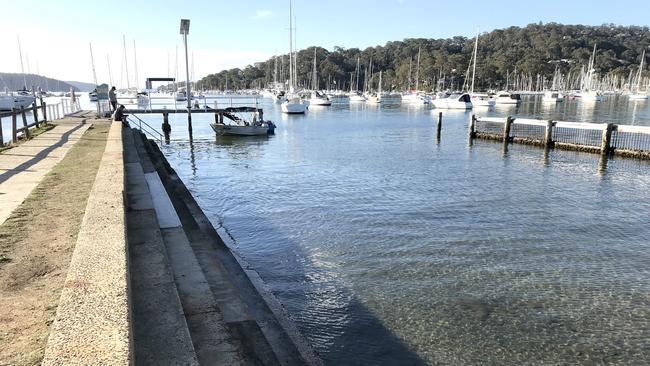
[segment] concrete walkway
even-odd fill
[[[0,153],[0,226],[8,218],[15,208],[19,206],[50,170],[63,159],[67,152],[79,139],[90,125],[84,123],[88,117],[88,112],[79,114],[56,122],[56,127],[18,146]]]

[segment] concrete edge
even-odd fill
[[[125,180],[123,159],[122,122],[113,122],[108,135],[106,146],[88,201],[65,283],[61,295],[55,319],[52,325],[42,365],[129,365],[133,363],[128,263],[128,244],[126,239],[124,186]]]
[[[194,206],[197,212],[201,217],[195,217],[195,220],[201,220],[207,223],[209,230],[217,237],[232,256],[271,312],[275,319],[294,345],[307,364],[313,366],[323,366],[325,364],[321,357],[317,354],[303,334],[302,334],[284,306],[268,287],[259,274],[238,252],[224,241],[205,214],[203,210],[180,177],[171,166],[157,144],[145,138],[146,143],[156,147],[153,152],[148,153],[158,155],[163,165],[161,168],[166,170],[169,175],[175,175],[178,183],[189,199],[188,203]]]

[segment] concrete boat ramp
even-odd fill
[[[106,147],[88,202],[43,359],[42,365],[319,365],[324,364],[306,342],[275,297],[266,289],[258,274],[226,246],[183,183],[166,161],[155,143],[146,139],[140,131],[123,126],[120,122],[112,122]]]

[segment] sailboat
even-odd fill
[[[419,74],[420,62],[421,50],[418,48],[418,52],[415,83],[416,82],[415,90],[410,90],[406,93],[401,96],[402,102],[410,104],[422,105],[429,104],[431,101],[430,97],[419,91]],[[409,77],[410,79],[410,72]]]
[[[324,94],[318,90],[317,66],[316,59],[316,48],[314,48],[313,72],[312,79],[312,86],[311,97],[309,101],[309,106],[330,106],[331,102],[329,98]]]
[[[379,80],[377,93],[370,96],[367,101],[369,103],[376,104],[381,103],[382,99],[382,71],[380,71],[379,76]]]
[[[642,54],[641,62],[639,68],[638,74],[636,80],[636,84],[635,93],[630,95],[629,98],[631,100],[645,100],[649,99],[647,93],[641,93],[640,90],[642,78],[642,74],[645,56],[645,49]]]
[[[475,94],[474,91],[477,57],[479,32],[477,28],[477,33],[473,53],[473,65],[471,85],[470,91],[470,95],[473,107],[476,106],[491,107],[495,106],[496,102],[492,99],[491,100],[487,94]]]
[[[602,101],[602,93],[599,91],[593,88],[595,70],[594,68],[596,49],[596,44],[594,44],[593,52],[591,57],[589,63],[588,69],[583,79],[582,86],[582,90],[580,94],[581,100],[586,101]]]
[[[295,65],[293,63],[295,59],[293,52],[293,34],[292,5],[291,0],[289,0],[290,9],[289,15],[290,21],[289,34],[290,38],[289,67],[290,67],[289,74],[289,92],[287,96],[287,100],[281,104],[281,109],[283,113],[292,114],[304,114],[308,108],[308,104],[302,100],[301,96],[295,92],[295,81],[294,75]]]
[[[30,105],[35,101],[35,97],[27,94],[26,91],[27,82],[26,81],[26,75],[24,69],[21,46],[19,38],[18,39],[18,44],[21,66],[21,71],[23,75],[24,83],[23,90],[26,93],[5,93],[5,95],[0,95],[0,110],[10,110],[14,108],[26,107]]]
[[[360,65],[360,59],[358,56],[357,61],[357,65],[355,71],[356,79],[355,90],[353,90],[352,81],[351,79],[351,86],[350,91],[348,94],[350,103],[351,102],[364,102],[366,101],[366,97],[360,92],[358,87],[359,83]]]
[[[555,103],[564,101],[564,96],[559,90],[559,85],[561,77],[559,67],[557,67],[554,73],[553,80],[551,90],[546,90],[542,98],[542,101],[548,103]]]
[[[89,93],[89,101],[93,102],[97,102],[98,100],[97,86],[98,86],[96,73],[92,48],[92,43],[89,43],[90,49],[91,64],[93,73],[93,80],[95,85],[95,89]]]

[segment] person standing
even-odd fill
[[[114,112],[117,110],[117,102],[116,89],[114,85],[109,91],[108,96],[109,96],[109,100],[111,107],[111,111]]]

